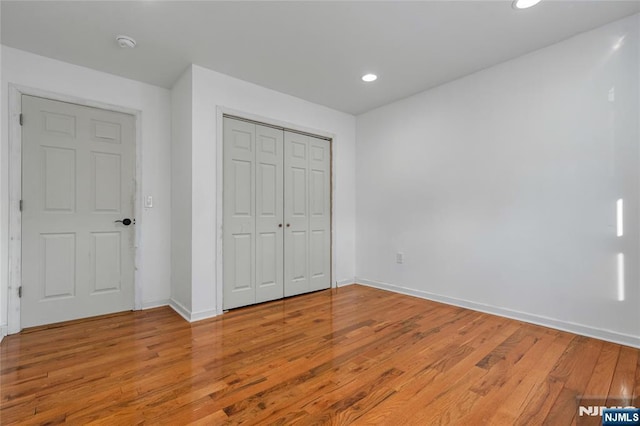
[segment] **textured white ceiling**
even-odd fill
[[[191,62],[226,74],[352,114],[360,113],[557,42],[574,35],[640,11],[640,1],[569,1],[547,0],[532,9],[519,11],[512,8],[511,1],[355,2],[313,2],[107,1],[5,1],[1,2],[1,44],[80,65],[169,88]],[[114,41],[117,34],[125,34],[137,39],[138,47],[134,50],[121,50]],[[379,80],[371,85],[360,82],[360,76],[367,72],[379,74]]]

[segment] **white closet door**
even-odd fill
[[[309,273],[310,279],[309,290],[313,291],[330,288],[330,285],[331,221],[330,192],[330,145],[329,141],[312,137],[309,137],[309,245]]]
[[[226,117],[224,121],[223,164],[223,204],[223,308],[229,309],[317,290],[330,288],[330,145],[328,141]]]
[[[226,309],[253,304],[256,300],[255,284],[256,280],[255,255],[256,238],[255,201],[255,124],[224,118],[223,163],[224,172],[223,211],[223,270],[223,307]]]
[[[285,192],[284,199],[285,229],[285,254],[284,271],[285,276],[284,293],[286,297],[330,287],[330,162],[329,141],[285,131]]]
[[[285,132],[285,254],[284,268],[285,272],[285,279],[284,292],[286,297],[310,291],[309,266],[309,217],[308,206],[309,202],[308,191],[308,154],[309,144],[308,137],[300,134]]]
[[[22,148],[22,278],[21,327],[28,327],[132,309],[134,302],[134,225],[125,226],[120,220],[133,218],[135,155],[134,145],[135,121],[134,116],[29,96],[22,96],[24,120]]]
[[[256,125],[256,272],[256,303],[282,298],[284,294],[283,289],[283,163],[284,158],[283,147],[283,131],[265,126]]]

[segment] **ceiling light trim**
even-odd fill
[[[136,47],[136,43],[135,39],[125,35],[119,35],[115,37],[118,44],[121,48],[130,48],[132,49]]]
[[[512,4],[512,7],[517,10],[523,10],[528,9],[535,6],[541,2],[541,0],[514,0]]]
[[[371,73],[367,73],[361,77],[362,81],[368,83],[376,81],[378,77],[376,74]]]

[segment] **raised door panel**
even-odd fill
[[[76,199],[76,151],[73,149],[45,146],[41,146],[42,158],[42,172],[43,204],[45,212],[61,212],[70,213],[75,211]]]
[[[43,127],[44,133],[50,136],[59,136],[71,138],[76,138],[76,117],[75,115],[59,113],[48,110],[41,110],[43,118],[44,116]]]
[[[281,266],[278,261],[280,257],[278,251],[279,250],[277,232],[260,232],[258,234],[256,260],[257,264],[257,287],[262,291],[267,291],[281,284],[281,275],[279,270]]]
[[[232,214],[234,218],[252,218],[253,202],[252,198],[254,182],[253,181],[253,163],[250,161],[233,159],[230,166],[232,170],[233,179],[229,189],[229,196],[232,197]]]
[[[290,215],[292,219],[294,218],[303,220],[307,220],[307,169],[302,167],[291,167],[289,175],[291,186],[291,190],[289,194],[291,210]]]
[[[92,277],[93,285],[92,293],[109,292],[115,292],[120,291],[122,279],[121,245],[121,233],[117,232],[97,232],[92,234],[92,261],[93,273]]]
[[[259,162],[258,165],[257,182],[258,186],[257,197],[257,217],[264,219],[275,219],[277,214],[277,210],[282,210],[277,208],[278,198],[278,194],[282,189],[277,187],[278,181],[282,181],[278,177],[278,173],[282,173],[275,164],[266,164],[263,162]]]
[[[233,235],[232,242],[233,245],[231,254],[233,264],[232,267],[233,277],[231,281],[232,287],[231,292],[241,292],[252,291],[253,287],[251,272],[254,268],[253,247],[254,246],[253,235],[249,233],[245,234],[237,233]]]
[[[92,140],[99,142],[103,142],[113,144],[121,144],[122,126],[118,123],[111,122],[93,119],[91,122]]]
[[[94,203],[93,204],[94,212],[120,213],[122,197],[121,192],[122,187],[121,182],[122,171],[121,158],[120,154],[92,152],[92,180],[93,190],[91,191]]]
[[[297,285],[303,285],[297,283],[305,283],[308,278],[308,258],[307,254],[308,248],[308,232],[304,230],[291,231],[290,247],[291,271],[291,281]]]
[[[50,299],[64,297],[71,297],[75,296],[76,278],[76,233],[62,233],[58,234],[41,234],[41,277],[42,299]]]
[[[310,260],[310,274],[312,279],[320,278],[326,275],[325,260],[326,255],[324,251],[324,244],[326,237],[325,230],[321,229],[320,230],[316,229],[311,231],[309,252],[311,253]]]

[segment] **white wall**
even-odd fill
[[[548,325],[640,347],[639,234],[639,76],[638,16],[634,16],[359,116],[357,120],[357,276],[359,282]],[[618,301],[616,253],[625,254],[625,300]],[[624,198],[624,237],[616,237],[616,199]],[[395,252],[404,252],[406,259],[402,265],[396,263]]]
[[[0,299],[1,311],[0,324],[6,324],[7,320],[8,252],[8,133],[7,129],[8,111],[7,86],[11,83],[56,93],[119,106],[141,111],[142,141],[142,194],[153,196],[154,205],[153,209],[144,209],[137,225],[141,227],[140,256],[141,302],[143,307],[166,304],[170,296],[170,154],[171,127],[170,94],[168,90],[85,68],[2,46],[2,82],[0,172]]]
[[[217,107],[224,107],[250,114],[334,134],[335,182],[335,219],[334,229],[337,262],[335,280],[351,283],[355,275],[355,176],[353,167],[355,148],[355,117],[237,79],[194,65],[192,69],[193,95],[192,197],[193,201],[192,282],[192,317],[197,318],[216,314],[218,303],[216,292],[216,243],[218,236],[216,230],[217,211],[216,198],[216,169]]]
[[[171,157],[171,186],[172,190],[171,241],[171,293],[172,305],[177,311],[186,316],[192,307],[192,293],[191,289],[192,275],[192,153],[192,75],[190,67],[174,85],[171,92],[172,130]]]

